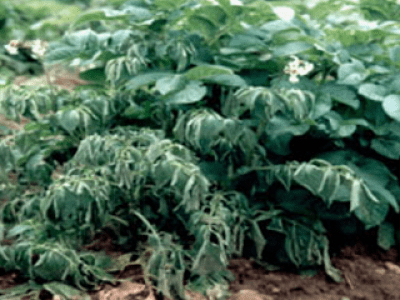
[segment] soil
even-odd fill
[[[393,300],[400,299],[400,271],[398,250],[394,248],[388,251],[383,251],[374,246],[359,241],[353,245],[345,247],[340,250],[337,256],[332,258],[332,264],[342,272],[344,280],[340,283],[335,283],[321,270],[314,276],[299,275],[292,272],[276,271],[268,271],[251,260],[243,258],[231,259],[229,269],[235,274],[236,280],[230,284],[231,295],[228,300]],[[144,285],[143,274],[140,265],[131,265],[114,275],[119,279],[125,279],[129,281],[116,286],[108,284],[101,286],[99,290],[90,293],[91,300],[103,300],[156,299],[154,291]],[[115,250],[110,238],[100,234],[88,248],[92,250],[105,250],[107,254],[115,256],[123,253]],[[5,273],[0,271],[0,289],[12,287],[22,283],[18,272]],[[43,292],[40,298],[41,300],[60,299]],[[198,294],[188,293],[197,300],[208,299]]]
[[[299,275],[292,272],[274,271],[267,271],[252,260],[243,258],[231,259],[229,269],[234,273],[236,280],[230,284],[229,290],[232,294],[229,300],[391,300],[400,299],[400,271],[398,251],[394,248],[388,251],[380,250],[377,246],[365,243],[365,236],[351,246],[346,246],[339,251],[336,257],[331,258],[333,265],[342,272],[344,279],[342,283],[333,282],[321,269],[316,276]],[[145,283],[139,266],[130,266],[117,276],[121,278],[128,278],[137,283]],[[92,300],[102,300],[97,292],[92,294]],[[372,241],[374,236],[369,236]]]

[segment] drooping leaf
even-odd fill
[[[348,167],[343,165],[334,166],[323,160],[315,159],[307,163],[297,164],[282,166],[276,166],[273,170],[269,171],[267,178],[274,178],[284,183],[286,188],[290,190],[290,182],[294,181],[308,190],[315,195],[321,197],[329,204],[333,201],[341,201],[350,202],[351,209],[357,217],[360,220],[365,224],[366,228],[370,228],[383,222],[388,212],[390,202],[397,210],[399,206],[390,199],[386,199],[380,196],[379,192],[373,193],[374,187],[370,187],[363,181]]]
[[[43,288],[48,291],[54,295],[57,295],[62,296],[68,299],[75,298],[73,297],[78,297],[83,300],[90,300],[90,296],[88,295],[82,295],[83,293],[77,289],[74,288],[68,285],[58,282],[54,281],[54,282],[47,283],[43,285]]]
[[[391,247],[395,245],[395,230],[394,225],[388,222],[384,222],[379,226],[378,233],[378,244],[381,248],[385,250],[389,250]]]
[[[362,221],[365,225],[366,230],[367,230],[380,224],[385,220],[387,215],[389,211],[389,205],[385,202],[375,203],[377,202],[372,201],[370,197],[363,197],[363,201],[361,201],[360,205],[354,210],[354,214],[356,215],[358,219]]]

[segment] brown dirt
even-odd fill
[[[67,68],[60,64],[50,66],[46,67],[46,74],[39,76],[28,77],[24,76],[18,76],[14,79],[13,83],[18,86],[24,85],[25,86],[46,86],[50,84],[57,87],[71,91],[76,87],[82,85],[88,84],[90,82],[80,79],[79,74],[79,69],[77,68],[73,70]]]
[[[242,258],[232,259],[229,268],[235,274],[236,280],[230,284],[229,291],[233,294],[228,300],[373,300],[395,300],[400,299],[400,267],[398,263],[398,252],[395,248],[385,252],[359,242],[353,246],[348,246],[342,249],[338,255],[332,259],[332,264],[342,272],[344,279],[343,283],[336,283],[329,279],[321,269],[317,275],[312,277],[281,271],[268,271],[251,260]],[[99,291],[89,293],[92,300],[141,299],[156,299],[153,292],[148,287],[144,288],[144,279],[140,265],[131,265],[115,275],[118,279],[127,279],[130,283],[124,283],[117,286],[107,285],[101,286]],[[101,249],[112,255],[118,255],[122,254],[113,247],[109,237],[99,236],[88,248],[94,250]],[[0,273],[0,289],[11,287],[22,282],[17,272]],[[197,294],[191,294],[197,300],[208,299]],[[45,293],[41,299],[56,299]]]
[[[238,292],[241,290],[255,290],[261,294],[272,296],[271,299],[288,300],[343,300],[347,299],[356,300],[391,300],[400,299],[400,268],[395,262],[397,259],[397,250],[392,250],[389,252],[386,260],[378,260],[369,254],[361,244],[352,247],[348,247],[343,250],[340,256],[333,258],[333,265],[341,271],[344,277],[344,281],[338,284],[332,281],[321,271],[315,277],[310,277],[284,272],[269,272],[247,260],[240,259],[232,260],[230,268],[236,275],[236,280],[231,284],[230,288],[232,292]]]

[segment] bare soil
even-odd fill
[[[256,263],[248,259],[240,258],[230,260],[229,270],[234,273],[236,280],[230,284],[229,290],[232,294],[229,300],[361,300],[391,300],[400,299],[400,271],[398,251],[394,248],[389,251],[380,250],[375,244],[366,244],[364,237],[353,245],[344,247],[332,261],[333,265],[341,271],[344,279],[342,283],[333,282],[321,269],[316,276],[299,275],[292,272],[274,271],[267,271]],[[129,267],[117,276],[121,278],[132,278],[132,282],[144,283],[140,267]],[[93,300],[101,300],[98,292],[92,295]],[[372,232],[371,240],[376,241]]]
[[[231,259],[229,269],[235,274],[236,280],[230,284],[229,290],[232,294],[228,300],[375,300],[393,300],[400,299],[400,268],[398,258],[398,252],[395,248],[385,252],[380,250],[374,246],[359,242],[354,245],[344,247],[337,256],[332,258],[333,265],[341,271],[344,279],[342,283],[334,283],[321,269],[316,276],[299,275],[292,272],[276,271],[268,271],[251,260],[243,258]],[[144,286],[144,279],[140,265],[133,265],[116,274],[116,278],[129,280],[129,282],[114,286],[108,284],[101,286],[99,290],[90,293],[91,300],[104,300],[155,299],[160,300],[152,289]],[[89,247],[93,250],[105,250],[108,254],[113,256],[123,254],[116,250],[109,237],[105,235],[99,235]],[[12,287],[22,283],[21,278],[17,272],[11,272],[5,273],[0,270],[0,289]],[[49,293],[42,292],[40,300],[55,299]],[[198,294],[190,294],[197,300],[208,299]]]

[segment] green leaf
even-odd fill
[[[126,43],[129,43],[129,41],[132,37],[132,31],[128,29],[122,29],[113,33],[111,38],[112,38],[110,46],[116,48],[120,47]],[[103,34],[105,39],[104,42],[104,43],[108,41],[106,40],[110,38],[109,37],[106,32],[105,34]]]
[[[199,101],[206,95],[207,89],[206,87],[201,84],[201,82],[197,81],[190,81],[182,90],[176,93],[169,96],[165,99],[165,102],[171,104],[189,104],[194,103]]]
[[[389,211],[389,207],[388,203],[382,202],[377,203],[373,201],[368,197],[364,197],[360,200],[360,204],[354,211],[354,213],[360,221],[362,221],[365,225],[366,230],[382,223],[385,219]]]
[[[335,165],[347,165],[354,171],[358,177],[362,179],[370,190],[380,202],[390,204],[396,212],[399,211],[399,206],[393,194],[386,188],[391,180],[394,176],[386,166],[380,161],[365,157],[354,151],[344,150],[328,152],[318,156],[318,157],[328,161]],[[349,200],[353,201],[352,206],[353,210],[357,206],[357,202],[362,199],[360,197],[365,197],[363,190],[359,189],[358,194],[356,194]],[[351,189],[355,194],[354,186],[355,182],[353,180]]]
[[[212,65],[201,65],[193,68],[187,71],[184,75],[188,80],[200,80],[205,79],[218,75],[233,75],[233,71],[230,69],[222,66]]]
[[[64,275],[65,271],[69,266],[69,262],[66,256],[60,254],[55,251],[47,251],[40,255],[38,260],[33,267],[34,274],[40,278],[52,281],[53,280],[63,280]]]
[[[46,55],[45,58],[44,62],[47,63],[53,63],[58,61],[67,60],[71,60],[79,56],[81,52],[81,49],[77,46],[65,46],[59,45],[54,47],[54,49],[50,49]]]
[[[201,17],[206,19],[214,25],[218,27],[224,24],[226,20],[227,15],[225,11],[223,10],[221,6],[217,5],[208,5],[204,6],[199,6],[194,13],[194,17]]]
[[[77,128],[80,122],[80,118],[79,113],[75,110],[69,110],[65,111],[60,111],[56,113],[56,116],[58,121],[62,128],[69,132],[72,136],[74,130]]]
[[[381,248],[385,250],[389,250],[390,248],[396,244],[395,239],[395,229],[394,227],[391,223],[385,222],[379,226],[378,233],[378,244]]]
[[[294,124],[286,119],[276,116],[269,121],[265,129],[265,132],[268,137],[266,140],[265,145],[271,151],[277,154],[282,155],[286,155],[290,154],[290,149],[289,144],[293,137],[303,135],[310,129],[310,126],[306,124]]]
[[[324,174],[330,169],[328,168],[321,168],[313,164],[309,163],[304,163],[300,165],[294,173],[292,177],[296,182],[304,187],[315,195],[319,195],[319,192],[323,190],[324,186],[328,182],[321,182],[325,178]]]
[[[325,32],[328,37],[328,39],[335,40],[339,41],[344,47],[347,47],[360,44],[363,45],[367,44],[370,38],[370,32],[365,30],[361,30],[355,29],[349,30],[346,28],[335,28],[333,29],[326,29]]]
[[[129,15],[114,15],[110,14],[110,10],[105,9],[101,11],[91,11],[83,14],[74,22],[72,26],[76,27],[84,23],[96,21],[111,20],[121,20],[126,21],[129,19]],[[109,13],[106,12],[108,11]]]
[[[391,159],[397,160],[400,159],[400,140],[394,138],[384,137],[380,137],[382,138],[373,139],[371,142],[371,148],[373,149],[380,154],[387,157]]]
[[[336,101],[351,107],[355,109],[358,109],[360,105],[360,101],[356,98],[356,93],[352,90],[346,86],[335,84],[328,83],[323,86],[322,85],[321,92],[323,93],[327,93]]]
[[[379,185],[374,185],[369,189],[375,194],[378,199],[382,201],[382,200],[385,201],[393,207],[396,213],[399,213],[400,209],[397,200],[394,195],[385,188]]]
[[[137,20],[143,20],[151,18],[153,14],[147,9],[139,6],[128,5],[122,10],[114,10],[109,8],[105,8],[101,10],[93,11],[88,12],[83,14],[73,23],[73,27],[76,27],[84,23],[96,21],[103,21],[114,20],[127,21],[133,18]]]
[[[387,90],[384,86],[372,84],[371,83],[367,83],[361,85],[358,90],[358,93],[368,99],[378,101],[383,101],[385,98],[387,91]]]
[[[38,284],[32,283],[23,283],[25,284],[17,285],[17,286],[5,289],[1,289],[0,291],[3,295],[0,296],[0,300],[20,300],[27,296],[33,297],[37,299],[39,299],[40,290],[40,286]]]
[[[260,228],[258,223],[254,220],[249,220],[251,224],[251,229],[249,234],[252,239],[255,243],[257,258],[260,259],[262,258],[262,253],[267,243],[267,242]]]
[[[295,41],[297,42],[291,42],[279,47],[277,47],[273,50],[273,54],[276,56],[287,56],[296,54],[310,49],[313,47],[310,43],[299,41]]]
[[[224,74],[222,75],[215,75],[202,79],[206,82],[214,83],[220,85],[230,86],[235,87],[242,87],[247,86],[247,84],[245,80],[241,77],[237,75],[233,74],[229,74],[229,75]]]
[[[319,157],[324,159],[335,165],[345,165],[349,166],[352,170],[370,186],[378,184],[383,187],[386,186],[389,181],[389,178],[393,176],[387,167],[381,162],[377,160],[371,158],[365,157],[358,153],[354,151],[348,150],[341,150],[337,151],[328,152],[318,156]]]
[[[267,44],[257,36],[253,35],[245,34],[239,34],[232,37],[232,38],[229,43],[229,48],[233,48],[246,50],[247,49],[251,47],[251,48],[262,49],[267,49]]]
[[[317,19],[323,19],[329,15],[334,11],[338,11],[341,9],[342,3],[338,2],[318,2],[317,4],[310,9],[308,13],[312,16]]]
[[[392,62],[397,63],[400,61],[400,46],[397,45],[389,49],[389,56],[392,61]]]
[[[81,79],[86,80],[90,82],[105,82],[106,78],[104,70],[104,68],[94,68],[96,69],[91,69],[80,73],[79,75]]]
[[[398,75],[394,75],[396,76],[393,76],[392,80],[388,83],[387,88],[388,88],[390,92],[392,92],[396,94],[400,91],[400,76]]]
[[[84,54],[87,55],[91,54],[94,55],[99,46],[100,41],[99,37],[100,37],[97,33],[90,29],[82,30],[70,34],[66,34],[60,42],[50,44],[47,50],[44,61],[46,63],[54,63],[58,61],[67,60],[72,60]]]
[[[130,104],[130,106],[126,108],[122,114],[123,116],[127,118],[138,119],[145,119],[150,117],[151,115],[151,109],[150,104],[148,101],[142,106],[140,106],[134,103],[134,102]]]
[[[203,245],[203,253],[200,253],[197,262],[199,262],[193,266],[193,271],[198,274],[203,275],[221,272],[225,269],[223,262],[221,262],[221,258],[220,253],[221,251],[218,246],[212,244],[208,241],[205,241]]]
[[[350,85],[355,85],[360,84],[363,80],[367,78],[368,74],[368,72],[365,67],[364,64],[359,61],[355,61],[351,63],[346,63],[341,65],[338,70],[338,82],[339,84]]]
[[[126,88],[131,91],[135,90],[141,87],[153,84],[158,80],[160,79],[171,75],[171,73],[167,72],[150,72],[152,73],[141,74],[136,76],[132,79],[127,82],[126,84]]]
[[[186,0],[163,0],[161,1],[157,1],[153,3],[158,9],[163,10],[173,10],[177,9],[187,2]],[[122,0],[121,3],[123,3],[126,1]]]
[[[194,31],[202,34],[206,37],[209,38],[214,37],[218,29],[218,27],[206,17],[195,15],[189,17],[188,22],[189,28]]]
[[[261,26],[261,29],[274,33],[280,31],[284,31],[292,28],[296,28],[296,27],[293,23],[282,20],[274,20],[276,21],[271,21]]]
[[[160,78],[162,79],[157,80],[155,87],[155,89],[159,91],[161,95],[165,95],[171,92],[182,89],[185,86],[186,80],[182,75],[171,75],[171,76]]]
[[[233,4],[231,1],[227,0],[218,0],[218,1],[220,5],[223,9],[226,14],[231,18],[234,18],[242,14],[242,13],[245,8],[244,6],[241,6]],[[216,6],[211,6],[214,7]]]
[[[385,97],[382,104],[383,109],[388,116],[389,116],[400,123],[400,95],[390,95],[386,97]]]
[[[341,271],[333,267],[329,256],[329,242],[327,238],[325,238],[324,241],[324,248],[323,255],[325,271],[335,282],[339,283],[343,281]]]
[[[51,282],[43,285],[43,288],[48,291],[54,295],[59,295],[64,297],[67,299],[73,299],[79,297],[79,299],[84,300],[89,300],[91,299],[89,295],[85,295],[83,296],[81,291],[70,286],[62,283],[60,282]]]
[[[213,181],[223,182],[227,180],[228,179],[227,174],[227,166],[219,162],[201,161],[199,164],[202,173],[206,176],[208,180]]]
[[[350,200],[350,209],[351,213],[353,211],[361,205],[361,203],[367,196],[363,187],[361,183],[361,180],[357,179],[355,179],[352,183],[351,189]]]

